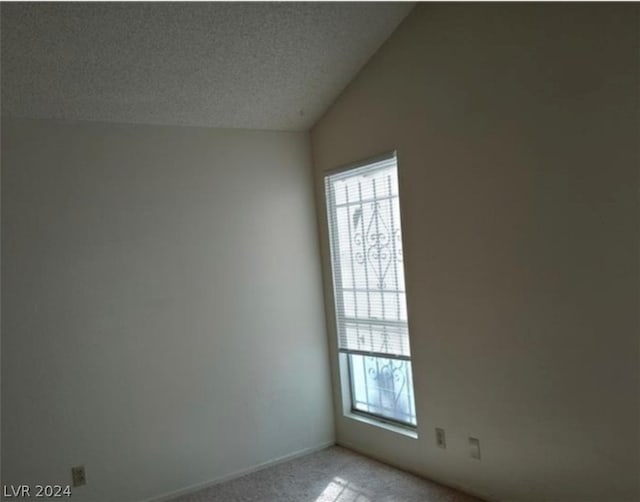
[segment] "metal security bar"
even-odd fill
[[[416,421],[411,374],[410,350],[406,306],[396,159],[394,154],[364,165],[325,177],[331,248],[339,351],[348,354],[353,409],[414,426]]]
[[[415,427],[416,419],[410,361],[386,358],[349,354],[349,373],[351,386],[352,410],[365,413]]]

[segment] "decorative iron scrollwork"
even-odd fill
[[[357,263],[366,267],[373,272],[377,280],[377,289],[385,289],[386,285],[385,278],[391,266],[402,262],[402,253],[400,233],[400,229],[393,229],[393,222],[387,222],[382,213],[379,202],[372,202],[372,209],[371,216],[365,228],[362,208],[357,208],[352,215],[353,225],[356,230],[353,234],[353,245],[356,250],[354,257]]]
[[[393,410],[396,415],[409,415],[409,407],[407,391],[407,370],[405,361],[394,360],[390,359],[386,360],[384,364],[380,364],[380,359],[376,358],[370,358],[370,363],[367,370],[369,378],[374,381],[379,392],[370,397],[372,404],[386,410]]]

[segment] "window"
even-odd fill
[[[410,426],[416,426],[416,418],[411,367],[406,305],[396,157],[394,153],[359,166],[325,177],[325,187],[328,215],[339,352],[345,354],[345,363],[340,370],[348,372],[351,400],[351,411]]]

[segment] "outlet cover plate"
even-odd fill
[[[72,467],[71,472],[72,470],[72,478],[73,486],[76,487],[81,486],[86,484],[86,480],[85,467],[83,466],[79,466],[75,467]]]
[[[480,452],[479,439],[471,437],[469,437],[469,445],[470,457],[476,459],[480,460],[481,457]]]

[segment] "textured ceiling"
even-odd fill
[[[7,116],[260,129],[306,130],[315,122],[414,5],[410,3],[180,3],[3,3],[1,7],[2,55],[2,114]]]

